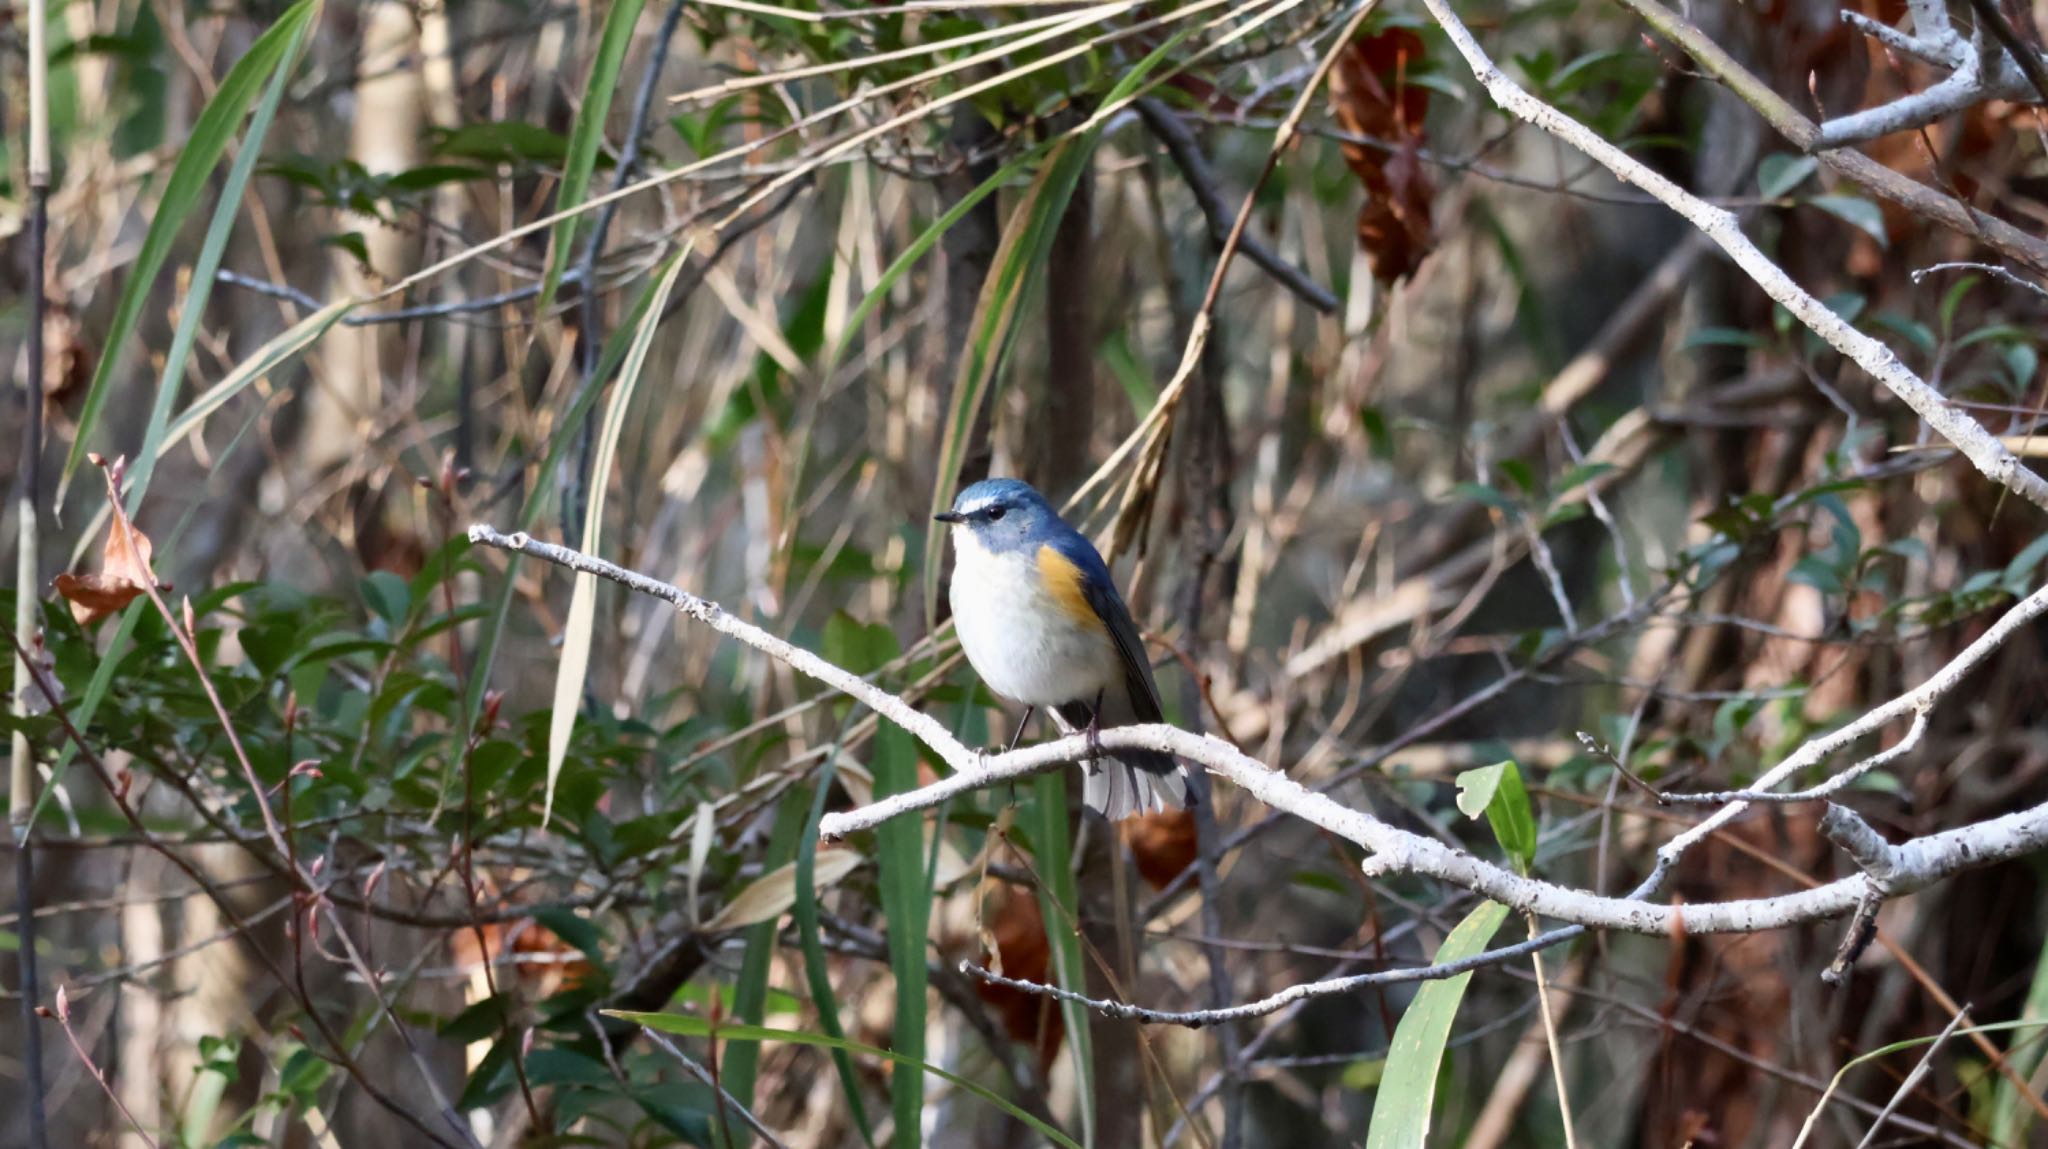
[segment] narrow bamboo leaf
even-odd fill
[[[171,421],[153,453],[142,457],[158,462],[204,425],[208,418],[256,380],[270,374],[318,340],[332,326],[356,307],[353,300],[339,300],[304,318],[257,349]],[[103,538],[112,507],[102,502],[78,537],[68,566],[76,568],[97,540]]]
[[[978,300],[969,338],[956,374],[943,428],[931,513],[943,512],[951,503],[974,423],[997,382],[999,369],[1023,305],[1042,276],[1052,238],[1082,173],[1093,156],[1094,132],[1058,143],[1005,229]],[[931,530],[926,537],[924,601],[925,617],[936,618],[939,560],[946,532]]]
[[[967,1093],[984,1100],[1065,1149],[1082,1149],[1070,1137],[980,1084],[896,1050],[885,1050],[843,1038],[774,1028],[713,1023],[705,1016],[605,1010],[604,1014],[675,1036],[718,1039],[725,1041],[777,1041],[886,1059],[901,1067],[937,1077]]]
[[[608,482],[618,442],[667,299],[690,255],[690,244],[671,257],[660,274],[650,307],[641,314],[631,345],[627,350],[599,438],[590,481],[590,496],[581,546],[584,554],[599,555]],[[567,751],[585,681],[593,638],[596,585],[596,576],[580,572],[575,575],[563,639],[563,653],[554,692],[550,724],[543,826],[549,822],[557,779]]]
[[[566,452],[580,440],[579,432],[602,388],[594,386],[582,388],[554,428],[543,463],[532,472],[531,485],[514,522],[517,530],[530,530],[552,496],[554,480]],[[509,578],[503,581],[490,606],[476,645],[476,655],[465,704],[466,725],[473,729],[490,686],[491,670],[508,615],[516,582]],[[628,353],[659,292],[666,299],[661,279],[648,283],[618,328],[608,336],[593,380],[607,379]]]
[[[776,943],[776,921],[795,899],[795,872],[794,857],[809,805],[806,792],[800,786],[781,798],[765,858],[771,872],[742,891],[724,908],[729,911],[753,898],[755,905],[732,916],[749,920],[741,969],[735,984],[733,1017],[745,1025],[760,1025],[764,1016],[770,967]],[[722,1064],[722,1083],[741,1106],[752,1110],[760,1050],[758,1042],[732,1044]],[[749,1143],[743,1131],[736,1137],[730,1121],[723,1128],[728,1149],[744,1149]],[[860,859],[850,851],[833,851],[833,867],[845,866],[840,875],[853,867],[841,855],[849,855],[853,865]],[[708,930],[728,915],[722,910]]]
[[[840,1042],[846,1039],[821,942],[815,880],[819,823],[836,775],[840,743],[836,740],[822,767],[798,850],[796,900],[793,910],[802,950],[806,983],[824,1033]],[[873,1147],[875,1140],[851,1057],[845,1049],[834,1047],[830,1050],[852,1117],[866,1144]],[[843,721],[839,739],[844,739],[845,726]]]
[[[1439,1069],[1455,1017],[1472,974],[1468,972],[1451,978],[1424,983],[1398,1023],[1389,1048],[1385,1071],[1375,1096],[1366,1149],[1425,1149]],[[1440,964],[1480,954],[1509,913],[1507,906],[1488,901],[1473,909],[1442,943],[1433,960]]]
[[[2027,1134],[2036,1113],[2012,1082],[2001,1074],[1997,1083],[1991,1124],[1991,1144],[2018,1145],[2027,1144]],[[2048,1016],[2048,945],[2044,945],[2037,956],[2036,966],[2022,1012],[2021,1021],[2035,1023]],[[2029,1080],[2042,1061],[2044,1048],[2038,1040],[2023,1044],[2016,1042],[2009,1047],[2006,1056],[2008,1062],[2022,1081]]]
[[[1048,937],[1057,985],[1074,993],[1086,994],[1087,988],[1084,958],[1078,930],[1078,899],[1068,827],[1065,771],[1050,771],[1033,780],[1033,812],[1035,816],[1032,834],[1040,883],[1037,894]],[[1095,1146],[1097,1098],[1093,1096],[1092,1044],[1087,1008],[1075,1002],[1060,1002],[1070,1055],[1074,1060],[1084,1143]]]
[[[181,228],[206,195],[208,182],[227,146],[264,84],[292,56],[320,8],[319,0],[299,0],[237,60],[201,113],[179,150],[178,158],[121,293],[93,377],[81,407],[73,444],[64,466],[55,500],[61,506],[77,467],[90,449],[98,421],[125,357],[123,352]],[[222,195],[220,205],[231,215],[240,190],[233,196]],[[253,156],[258,139],[243,149]]]
[[[594,169],[611,103],[630,42],[645,0],[616,0],[602,28],[598,49],[570,137],[567,158],[554,203],[557,214],[574,208],[583,203]],[[536,313],[547,314],[574,249],[580,216],[570,216],[554,224],[549,258]]]
[[[1527,874],[1533,866],[1538,844],[1538,831],[1533,808],[1516,763],[1512,759],[1462,772],[1456,778],[1458,808],[1470,818],[1487,818],[1498,841],[1518,872]]]
[[[924,1059],[928,973],[926,951],[930,906],[924,861],[922,819],[898,817],[876,829],[881,901],[886,923],[891,970],[895,981],[895,1012],[891,1041],[896,1052],[917,1063]],[[873,763],[877,799],[918,787],[916,745],[909,734],[894,724],[884,722],[875,736]],[[924,1077],[900,1065],[891,1076],[892,1109],[896,1125],[893,1149],[917,1149],[920,1143]]]
[[[1053,146],[1050,141],[1033,147],[998,170],[955,203],[919,235],[885,270],[846,321],[840,338],[824,366],[823,374],[829,375],[855,340],[861,337],[864,322],[887,299],[895,284],[924,256],[943,239],[944,235],[978,204],[1019,176]]]
[[[983,403],[990,401],[1021,303],[1032,295],[1048,260],[1052,239],[1082,174],[1091,160],[1103,126],[1099,123],[1084,133],[1056,141],[1048,160],[1004,234],[977,303],[970,343],[959,365],[943,429],[931,512],[944,512],[954,496],[968,438]],[[1127,70],[1103,101],[1111,105],[1139,91],[1148,77],[1195,28],[1191,25],[1183,27]],[[926,619],[936,617],[938,575],[945,532],[927,531],[924,559],[924,606]]]
[[[262,143],[272,122],[317,12],[319,0],[301,0],[301,5],[289,11],[273,31],[286,30],[287,38],[272,66],[267,87],[250,123],[224,184],[194,267],[163,369],[140,451],[130,474],[130,486],[125,504],[132,515],[139,509],[157,463],[185,368],[206,308],[227,242],[240,211],[243,194],[260,154]]]

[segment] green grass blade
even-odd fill
[[[1004,232],[976,308],[970,341],[959,364],[943,429],[931,513],[943,512],[952,502],[970,433],[983,404],[992,401],[998,373],[1023,302],[1033,294],[1049,258],[1052,241],[1081,176],[1091,161],[1102,129],[1100,123],[1083,133],[1056,141],[1048,160]],[[1103,102],[1110,105],[1140,90],[1147,76],[1195,29],[1183,27],[1127,71]],[[946,533],[927,531],[924,558],[924,607],[926,619],[935,618],[941,553]]]
[[[957,370],[945,419],[935,480],[932,513],[944,511],[951,503],[972,429],[983,404],[991,401],[999,370],[1024,303],[1041,278],[1058,224],[1093,153],[1094,132],[1058,143],[1005,229],[977,303],[969,340]],[[939,563],[946,532],[933,530],[926,537],[924,604],[926,618],[936,617]]]
[[[549,447],[540,466],[533,471],[530,489],[515,519],[515,530],[529,531],[553,494],[553,485],[561,460],[579,440],[578,433],[601,391],[599,386],[583,387],[552,432]],[[466,724],[473,729],[490,686],[491,671],[502,633],[510,613],[515,584],[509,577],[502,583],[479,632],[465,706]],[[659,278],[644,289],[617,329],[608,337],[593,379],[607,379],[628,353],[662,286]]]
[[[240,211],[243,194],[261,153],[261,148],[318,11],[319,0],[301,0],[270,31],[285,37],[269,64],[269,80],[227,176],[199,252],[162,371],[143,442],[132,469],[126,505],[132,514],[140,507],[159,458],[186,365],[205,312],[226,245]],[[257,54],[253,50],[241,63],[245,64]]]
[[[946,233],[977,205],[1024,172],[1054,145],[1048,142],[1034,147],[1002,167],[953,205],[920,234],[883,272],[846,321],[841,336],[824,365],[822,374],[829,375],[834,370],[854,341],[860,337],[864,323],[887,299],[895,284],[941,241]]]
[[[734,991],[733,1017],[746,1024],[759,1026],[764,1018],[770,968],[776,944],[777,919],[770,919],[748,927],[743,931],[744,955]],[[771,872],[793,860],[810,804],[802,788],[796,788],[782,797],[763,861],[763,872]],[[721,1068],[721,1083],[742,1107],[752,1110],[760,1050],[759,1043],[740,1043],[732,1046]],[[746,1149],[745,1133],[737,1141],[730,1125],[725,1126],[725,1140],[730,1149]]]
[[[121,353],[134,330],[159,272],[168,258],[179,231],[207,194],[207,185],[228,144],[266,82],[285,69],[320,9],[319,0],[299,0],[238,60],[200,114],[183,146],[122,291],[79,416],[74,441],[63,468],[55,501],[61,505],[78,466],[88,452],[114,380],[125,357]],[[197,323],[213,277],[210,269],[204,276],[195,274],[179,327]],[[222,214],[230,221],[240,205],[241,186],[233,186],[220,197],[214,225],[206,240],[212,246],[217,228],[221,244],[226,240]],[[253,130],[235,166],[244,184],[260,145],[260,134]],[[165,386],[175,388],[176,375],[167,370]],[[215,248],[212,260],[217,267],[220,251]],[[274,112],[276,100],[265,100]]]
[[[583,202],[591,180],[611,103],[630,41],[646,0],[616,0],[604,23],[597,52],[584,92],[584,98],[571,132],[563,175],[557,190],[555,208],[557,214],[577,207]],[[580,216],[569,216],[554,224],[548,262],[536,313],[544,316],[549,311],[574,248]]]
[[[1085,960],[1077,924],[1079,902],[1069,835],[1065,770],[1042,773],[1033,780],[1033,809],[1032,842],[1037,850],[1036,863],[1040,883],[1037,893],[1046,930],[1057,985],[1078,995],[1087,993]],[[1074,1058],[1083,1141],[1090,1146],[1095,1145],[1096,1111],[1090,1017],[1086,1007],[1072,1001],[1060,1002],[1070,1055]]]
[[[891,1095],[895,1126],[892,1149],[917,1149],[920,1143],[924,1075],[909,1070],[924,1061],[928,973],[925,954],[929,924],[930,900],[924,861],[922,818],[895,818],[876,829],[881,900],[896,998],[891,1044],[905,1059],[891,1075]],[[916,744],[908,733],[892,723],[883,723],[875,734],[873,765],[876,798],[914,790],[918,785]]]
[[[1376,1092],[1365,1149],[1423,1149],[1427,1139],[1439,1070],[1454,1019],[1473,973],[1469,972],[1446,979],[1424,983],[1399,1021],[1390,1044],[1384,1073]],[[1438,964],[1464,959],[1480,953],[1508,915],[1508,907],[1488,901],[1473,909],[1442,943],[1433,960]]]
[[[319,339],[332,326],[357,306],[353,300],[340,300],[304,318],[263,345],[237,365],[225,377],[194,400],[188,408],[171,421],[152,452],[146,451],[139,460],[159,461],[204,424],[208,418],[257,379],[269,375]],[[87,553],[101,541],[102,533],[111,514],[111,507],[102,502],[79,536],[71,554],[70,565],[75,568],[83,562]]]
[[[2011,1080],[2001,1075],[1997,1083],[1991,1128],[1991,1140],[1994,1145],[2024,1145],[2035,1113]],[[2021,1021],[2036,1022],[2048,1017],[2048,944],[2044,944],[2037,958],[2037,964],[2021,1015]],[[2007,1061],[2021,1081],[2029,1080],[2042,1061],[2044,1048],[2038,1041],[2023,1045],[2016,1043],[2006,1052]]]
[[[686,244],[659,274],[650,307],[641,314],[600,433],[591,476],[591,495],[581,545],[584,554],[599,555],[608,481],[618,442],[668,297],[687,262],[692,245]],[[596,576],[581,572],[575,575],[563,639],[563,650],[554,692],[549,736],[543,828],[550,818],[556,785],[571,737],[584,685],[594,636]]]
[[[935,1076],[1005,1112],[1064,1149],[1082,1149],[1070,1137],[978,1083],[897,1051],[885,1050],[846,1039],[783,1029],[723,1024],[714,1026],[709,1018],[693,1015],[630,1012],[606,1010],[604,1014],[675,1036],[718,1039],[726,1041],[778,1041],[818,1048],[832,1049],[888,1060],[900,1067]]]
[[[807,985],[823,1031],[833,1039],[846,1040],[822,945],[816,895],[815,872],[819,825],[836,773],[839,745],[837,741],[824,761],[798,848],[796,903],[792,913],[798,928]],[[845,1048],[833,1047],[830,1052],[854,1121],[866,1145],[874,1146],[874,1133],[863,1102],[851,1056]]]

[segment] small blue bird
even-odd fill
[[[1016,479],[990,479],[968,486],[936,520],[949,524],[957,558],[949,593],[957,631],[968,661],[993,692],[1027,707],[1010,747],[1014,748],[1037,708],[1045,707],[1065,733],[1164,721],[1158,694],[1139,633],[1104,561],[1086,537],[1070,527],[1034,488]],[[1083,801],[1112,820],[1188,806],[1188,781],[1179,761],[1158,751],[1118,750],[1113,758],[1088,762]]]

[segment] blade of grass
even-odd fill
[[[125,357],[120,353],[132,334],[156,280],[184,223],[195,211],[208,190],[207,185],[228,144],[267,80],[274,80],[273,97],[283,88],[283,77],[320,8],[320,0],[299,0],[238,59],[200,114],[183,145],[122,292],[79,415],[73,444],[61,474],[55,504],[61,506],[74,473],[90,448],[99,419]],[[224,188],[206,242],[216,267],[232,220],[270,118],[266,112],[245,142],[228,187]],[[202,275],[195,274],[181,315],[180,330],[197,323],[214,276],[211,267]],[[168,401],[161,394],[181,377],[168,361],[156,408],[167,416]],[[276,98],[265,98],[265,107],[274,114]],[[186,332],[184,347],[189,350],[191,334]],[[139,492],[144,484],[138,480],[132,489]]]
[[[320,0],[301,0],[271,30],[286,37],[271,66],[269,82],[250,122],[221,192],[192,273],[165,361],[141,448],[130,472],[130,484],[125,505],[131,515],[138,509],[152,478],[187,362],[206,309],[227,242],[239,214],[244,191],[261,154],[261,148],[318,11]]]
[[[778,920],[772,919],[747,927],[742,933],[745,953],[735,986],[733,1016],[745,1024],[757,1026],[763,1022],[771,961],[774,953]],[[807,792],[799,786],[782,796],[763,861],[764,870],[771,872],[793,860],[810,805]],[[752,1109],[761,1046],[757,1042],[734,1043],[726,1055],[721,1068],[721,1084],[743,1108]],[[745,1149],[745,1141],[735,1141],[729,1124],[726,1128],[728,1149]]]
[[[1901,1051],[1935,1043],[1949,1036],[1970,1036],[2005,1031],[2037,1029],[2048,1025],[2048,1021],[2032,1019],[1963,1027],[1942,1033],[1901,1040],[1866,1052],[1845,1063],[1830,1080],[1828,1086],[1807,1117],[1791,1149],[1803,1149],[1823,1111],[1849,1073],[1858,1067]],[[1993,1140],[1990,1144],[2011,1144]]]
[[[1005,230],[977,302],[970,341],[957,372],[943,428],[930,513],[944,512],[952,502],[971,429],[984,402],[992,402],[1002,361],[1023,302],[1034,294],[1050,255],[1051,243],[1081,176],[1091,162],[1104,122],[1097,118],[1086,132],[1059,139]],[[1192,25],[1181,28],[1132,67],[1108,94],[1105,104],[1128,99],[1172,50],[1196,30]],[[941,554],[946,536],[943,531],[926,531],[924,561],[924,618],[935,619]],[[1011,169],[1007,167],[967,198],[980,199]],[[847,333],[857,331],[865,309],[848,324]],[[878,302],[886,293],[879,289],[868,296]],[[966,203],[957,209],[962,215],[973,203]]]
[[[894,1050],[906,1058],[891,1075],[891,1096],[895,1127],[892,1149],[917,1149],[921,1141],[924,1074],[910,1070],[924,1060],[928,972],[925,953],[931,908],[924,862],[922,818],[898,818],[876,829],[881,905],[885,918],[890,964],[895,983],[895,1012],[891,1039]],[[872,766],[877,799],[917,788],[917,747],[908,731],[885,722],[875,735]]]
[[[640,314],[603,424],[590,480],[592,490],[582,538],[583,553],[600,554],[604,505],[613,458],[652,342],[666,303],[695,243],[691,241],[671,257],[658,276],[650,307]],[[554,692],[550,726],[542,827],[550,820],[556,783],[568,748],[584,686],[593,639],[596,576],[580,572],[575,575],[563,639],[563,651]]]
[[[818,827],[836,775],[838,755],[846,733],[846,723],[842,722],[840,731],[820,770],[817,786],[798,847],[796,904],[792,912],[798,928],[806,981],[821,1028],[828,1036],[842,1042],[846,1039],[822,946],[816,897],[815,868],[818,839]],[[874,1135],[862,1098],[851,1056],[845,1048],[835,1047],[829,1049],[851,1114],[865,1144],[874,1146]]]
[[[553,493],[553,483],[563,456],[580,441],[578,432],[603,389],[595,386],[582,388],[552,432],[547,451],[539,467],[532,471],[532,484],[516,518],[516,530],[529,531]],[[479,633],[465,706],[466,725],[474,729],[488,691],[494,659],[514,595],[515,581],[508,577],[501,585]],[[606,379],[625,358],[649,312],[659,315],[662,309],[654,308],[656,295],[662,291],[659,278],[642,291],[617,329],[607,338],[594,379]]]
[[[896,1050],[886,1050],[846,1039],[783,1029],[716,1024],[704,1016],[605,1010],[605,1015],[652,1028],[669,1035],[736,1041],[777,1041],[886,1059],[901,1068],[935,1076],[1003,1111],[1064,1149],[1083,1149],[1069,1137],[978,1083]]]
[[[2031,1106],[2025,1104],[2012,1080],[2002,1077],[1997,1082],[1991,1129],[1991,1143],[2002,1145],[2027,1144],[2027,1134],[2035,1116]],[[2048,1015],[2048,944],[2044,944],[2037,958],[2037,964],[2022,1012],[2021,1021],[2038,1022]],[[2007,1060],[2021,1081],[2029,1080],[2042,1061],[2043,1047],[2037,1042],[2022,1049],[2017,1042],[2007,1052]]]
[[[931,513],[944,512],[952,501],[972,428],[984,403],[992,400],[1002,362],[1023,304],[1041,279],[1056,228],[1093,153],[1094,135],[1059,142],[1005,229],[977,303],[969,342],[958,368],[943,429]],[[935,618],[941,553],[947,534],[934,530],[926,533],[924,596],[925,618]]]
[[[1472,972],[1427,983],[1420,989],[1398,1023],[1390,1044],[1384,1074],[1376,1090],[1366,1149],[1423,1149],[1426,1143],[1439,1071],[1451,1028]],[[1454,928],[1433,957],[1436,964],[1459,960],[1480,953],[1509,914],[1507,906],[1488,901],[1476,907]]]
[[[557,189],[555,204],[557,214],[580,207],[590,184],[611,103],[637,21],[642,12],[645,0],[615,0],[602,28],[599,45],[570,136],[563,175]],[[554,223],[549,257],[535,314],[545,315],[550,309],[564,273],[574,253],[575,234],[582,217],[572,214]]]
[[[146,450],[138,464],[158,462],[204,425],[208,418],[256,380],[275,371],[310,346],[358,305],[344,298],[304,318],[263,345],[237,365],[215,385],[193,400],[190,406],[170,422],[152,452]],[[69,565],[75,568],[101,539],[112,507],[102,502],[81,533],[72,551]],[[130,506],[131,515],[139,503]]]
[[[1078,895],[1071,852],[1066,795],[1066,770],[1043,773],[1033,780],[1033,815],[1032,838],[1040,883],[1036,892],[1047,931],[1056,983],[1073,994],[1085,996],[1088,988],[1078,923]],[[1096,1099],[1091,1092],[1095,1081],[1088,1011],[1079,1001],[1062,999],[1061,1006],[1068,1044],[1074,1062],[1083,1140],[1092,1149],[1096,1136]]]

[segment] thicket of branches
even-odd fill
[[[11,798],[0,950],[0,1145],[1340,1146],[2031,1145],[2048,1136],[2048,920],[2037,913],[2048,832],[2048,555],[2040,320],[2048,305],[2048,61],[2031,11],[2002,0],[1485,6],[1346,0],[772,2],[189,6],[24,0],[1,25],[0,350],[21,397],[4,416]],[[1154,653],[1171,724],[1106,731],[1103,744],[1171,749],[1206,776],[1197,808],[1113,827],[1078,810],[1078,735],[997,753],[1011,723],[951,639],[935,510],[990,473],[1036,482],[1110,558]]]

